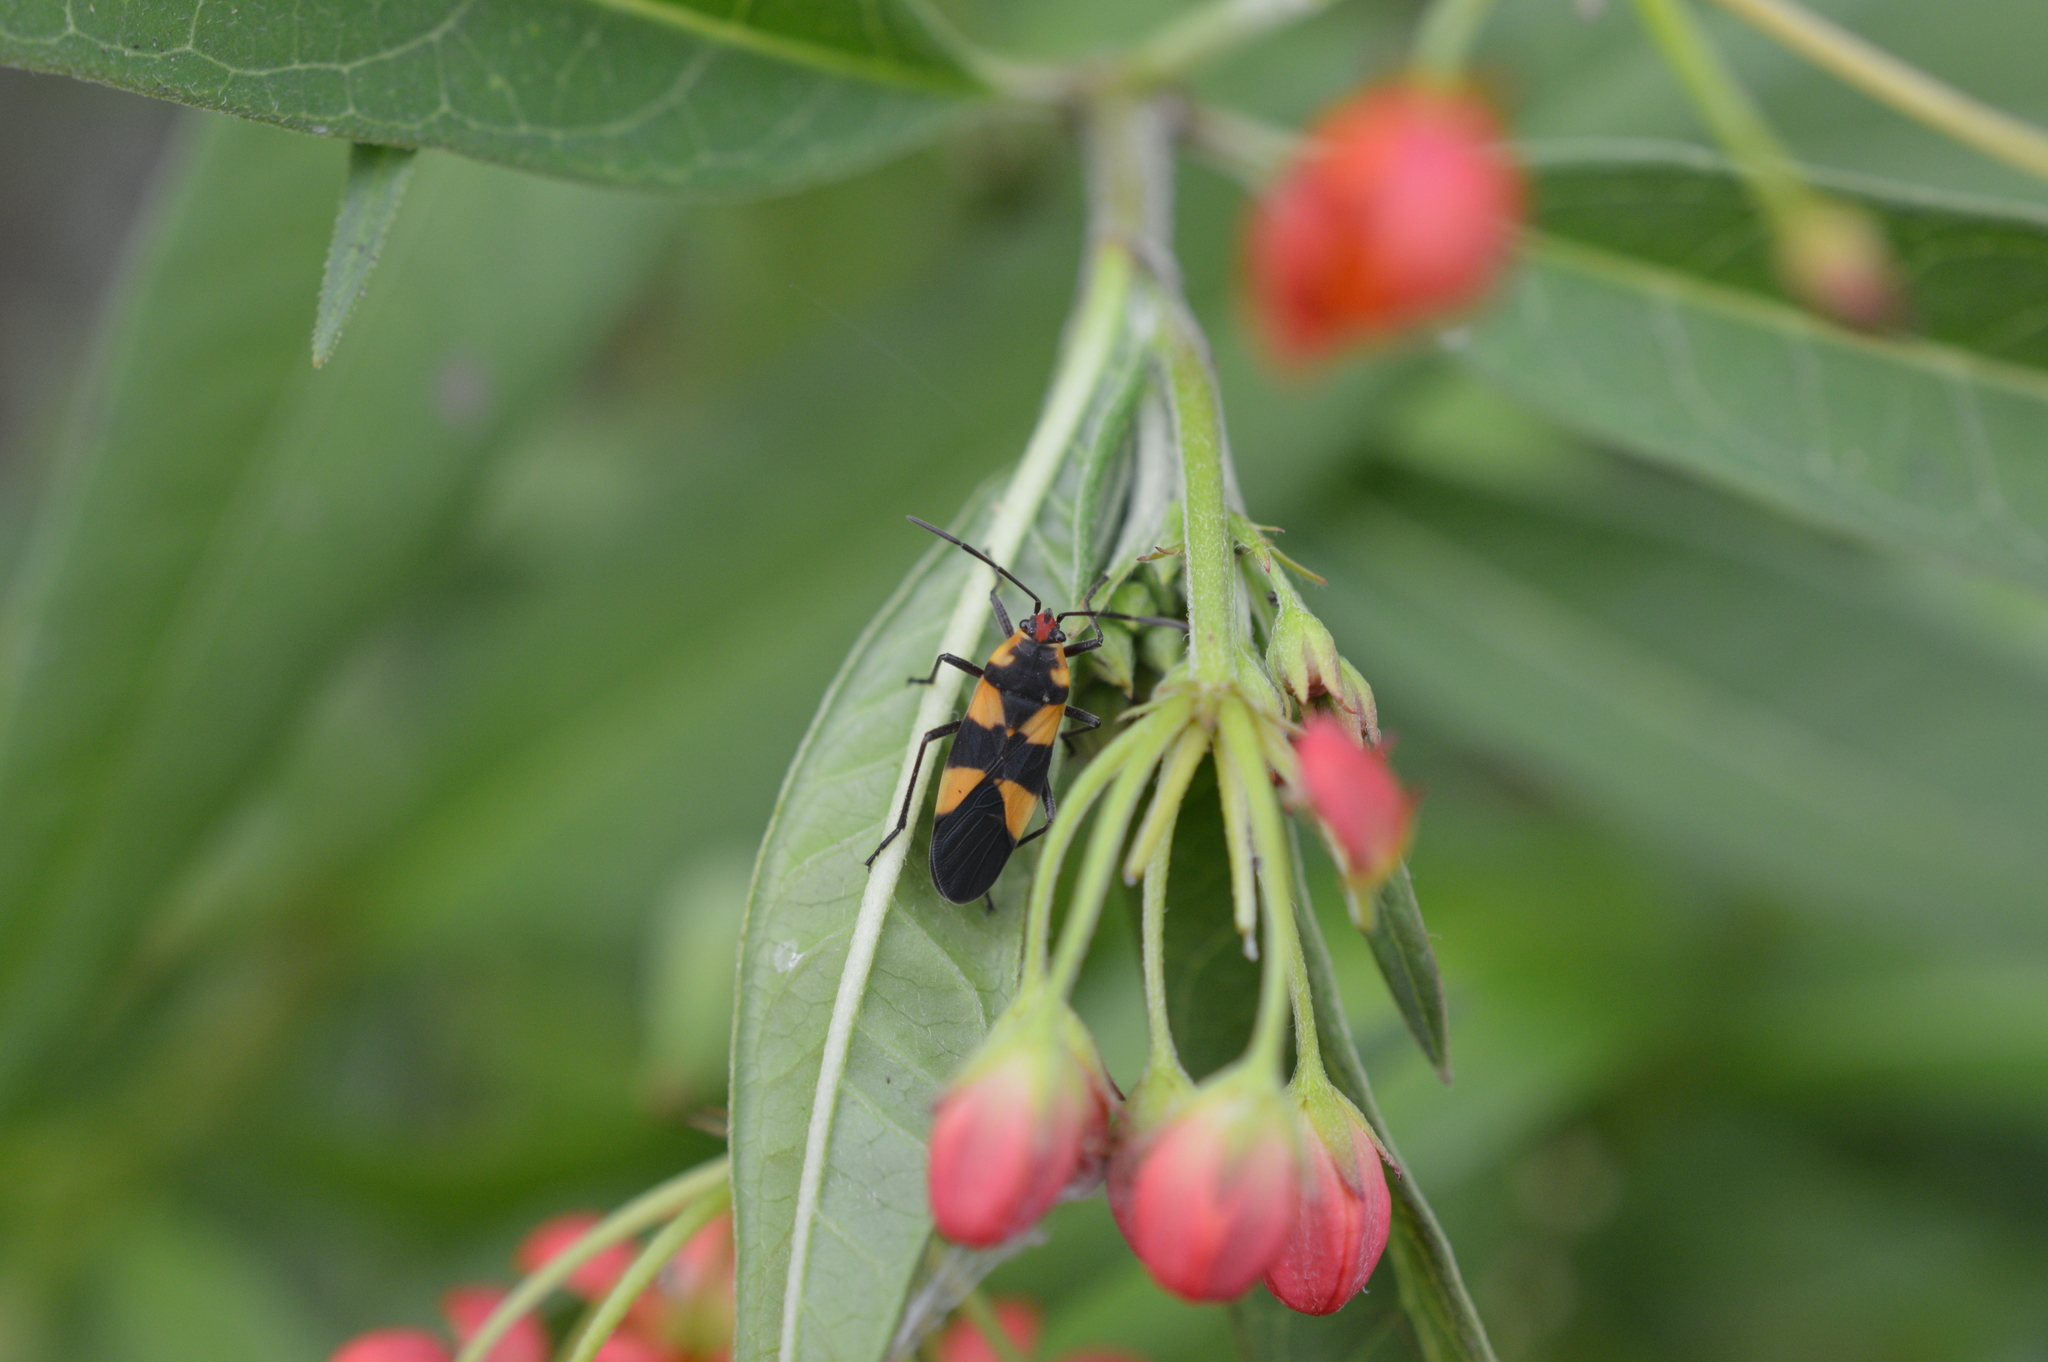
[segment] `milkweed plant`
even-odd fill
[[[445,1287],[445,1328],[385,1328],[339,1344],[333,1362],[663,1362],[1027,1358],[1037,1345],[1033,1306],[982,1294],[988,1272],[1043,1243],[1056,1204],[1100,1195],[1150,1279],[1186,1302],[1235,1302],[1244,1319],[1370,1317],[1401,1356],[1472,1362],[1493,1354],[1448,1240],[1373,1101],[1309,895],[1311,855],[1326,859],[1365,950],[1430,1065],[1450,1079],[1446,996],[1406,863],[1419,801],[1397,775],[1365,658],[1346,658],[1314,606],[1322,581],[1241,496],[1228,399],[1175,258],[1175,177],[1184,153],[1222,168],[1246,188],[1238,293],[1274,370],[1295,380],[1360,353],[1458,337],[1509,292],[1542,192],[1470,60],[1488,0],[1432,0],[1416,20],[1409,58],[1296,130],[1265,125],[1197,94],[1197,73],[1323,7],[1312,0],[1208,0],[1124,47],[1062,66],[1015,60],[981,49],[924,0],[877,6],[824,0],[722,17],[672,0],[454,8],[419,0],[383,8],[391,32],[435,16],[489,67],[516,47],[515,23],[584,25],[575,44],[490,75],[506,100],[541,110],[548,83],[589,107],[548,137],[499,116],[459,69],[442,71],[442,115],[407,114],[410,48],[351,26],[347,5],[299,1],[293,12],[334,26],[332,61],[215,81],[218,49],[239,42],[260,67],[277,5],[247,0],[235,12],[179,5],[138,3],[117,21],[0,5],[0,58],[209,105],[355,144],[317,314],[316,362],[346,349],[343,329],[402,204],[416,146],[437,146],[546,173],[737,195],[852,168],[939,127],[955,102],[1059,119],[1081,149],[1087,210],[1074,297],[1030,439],[949,525],[980,561],[902,533],[914,569],[830,685],[764,838],[741,945],[727,1157],[684,1171],[620,1208],[541,1224],[519,1250],[516,1281]],[[1047,825],[1011,859],[986,908],[944,903],[924,880],[937,762],[917,763],[921,740],[966,707],[959,668],[908,687],[938,653],[984,658],[993,562],[1090,616],[1100,641],[1072,659],[1071,686],[1104,721],[1053,757]],[[1914,315],[1908,271],[1868,203],[1797,168],[1685,0],[1634,0],[1648,40],[1692,98],[1761,228],[1779,289],[1829,331],[1880,339]],[[1791,49],[1974,149],[2039,172],[2048,140],[1779,0],[1722,1]],[[1149,1043],[1141,1071],[1113,1074],[1072,999],[1105,911],[1126,903],[1136,924]],[[1176,930],[1205,916],[1227,922],[1246,961],[1244,1027],[1189,1059]],[[749,184],[743,157],[669,117],[681,107],[811,129],[810,160]],[[1253,1355],[1281,1357],[1290,1334],[1244,1326]],[[807,74],[786,88],[748,80],[780,64]],[[907,832],[862,861],[904,806]],[[657,98],[685,70],[702,89]]]

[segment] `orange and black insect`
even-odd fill
[[[930,868],[937,892],[951,903],[966,904],[987,894],[1015,848],[1047,832],[1057,811],[1049,780],[1052,746],[1066,717],[1085,730],[1100,726],[1098,717],[1067,704],[1071,682],[1067,659],[1102,646],[1101,635],[1069,645],[1059,622],[1071,617],[1110,618],[1185,629],[1182,621],[1083,609],[1056,615],[1044,608],[1039,596],[986,554],[915,516],[907,518],[985,563],[1032,598],[1032,615],[1014,630],[1000,597],[1000,582],[989,599],[1004,638],[982,667],[949,653],[940,654],[928,676],[908,678],[910,684],[933,684],[940,665],[949,665],[978,678],[965,718],[925,733],[897,823],[867,860],[868,865],[905,829],[925,750],[934,741],[957,733],[941,777],[930,849]],[[1047,819],[1035,832],[1025,833],[1033,809],[1042,801]]]

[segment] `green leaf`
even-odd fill
[[[0,806],[0,896],[10,915],[0,946],[0,1105],[18,1099],[20,1083],[96,998],[90,983],[121,956],[169,881],[265,764],[272,744],[366,622],[404,596],[450,532],[449,516],[498,430],[593,344],[665,238],[677,210],[436,158],[420,169],[414,213],[394,231],[385,291],[370,298],[356,324],[364,342],[315,374],[302,358],[340,148],[220,120],[206,125],[174,185],[124,303],[115,313],[90,425],[43,506],[0,622]]]
[[[81,6],[65,0],[16,0],[0,13],[0,62],[74,76],[325,136],[447,150],[545,173],[728,198],[778,191],[870,163],[929,134],[975,86],[934,43],[905,3],[819,0],[742,8],[669,0],[488,0],[396,0],[371,7],[339,0],[289,4],[274,0]]]
[[[1937,904],[1944,933],[2040,942],[2039,886],[2048,880],[2048,794],[2037,774],[2048,762],[2048,682],[2037,659],[1968,622],[1972,610],[1999,618],[1967,581],[1934,574],[1907,592],[1894,565],[1784,525],[1726,498],[1618,464],[1594,467],[1576,495],[1507,500],[1409,484],[1393,490],[1381,510],[1315,533],[1333,580],[1330,620],[1348,646],[1373,659],[1383,698],[1663,844],[1706,873],[1850,913],[1854,921],[1922,925]],[[2040,609],[2012,614],[2040,628]]]
[[[386,237],[397,214],[417,154],[414,150],[359,143],[351,147],[346,181],[322,280],[312,342],[313,366],[323,366],[338,342],[342,328],[356,304],[383,249]]]
[[[1910,295],[1911,325],[1902,335],[1875,337],[1844,331],[1787,302],[1771,282],[1764,233],[1740,187],[1707,158],[1660,151],[1632,159],[1538,162],[1532,238],[1502,301],[1458,344],[1469,361],[1506,389],[1578,428],[1783,508],[1872,539],[1924,549],[2041,587],[2048,578],[2048,344],[2030,311],[2048,284],[2048,220],[2037,213],[1849,184],[1838,186],[1879,214],[1896,247]]]
[[[925,1192],[925,1141],[934,1097],[976,1048],[1014,989],[1021,961],[1022,900],[1031,858],[1019,856],[997,886],[995,914],[940,900],[924,868],[925,822],[919,809],[906,836],[915,836],[881,932],[834,1100],[829,1152],[804,1266],[800,1317],[784,1321],[791,1245],[819,1072],[855,920],[869,877],[863,862],[895,818],[892,802],[905,745],[926,692],[905,680],[928,669],[975,562],[946,544],[934,545],[864,632],[828,691],[788,773],[760,854],[742,942],[732,1090],[735,1222],[740,1249],[737,1358],[772,1357],[787,1344],[799,1358],[879,1359],[887,1352],[932,1232]]]
[[[1447,1083],[1451,1081],[1447,1007],[1440,974],[1406,861],[1376,892],[1372,918],[1365,935],[1382,976],[1406,1024],[1439,1076]]]

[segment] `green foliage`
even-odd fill
[[[81,8],[64,0],[15,0],[0,12],[0,62],[81,77],[324,136],[447,150],[545,173],[729,199],[786,189],[874,161],[926,136],[974,86],[902,7],[845,0],[768,5],[733,15],[678,0],[600,0],[568,7],[545,0],[502,0],[481,6],[452,0],[409,0],[367,8],[347,3],[208,5],[202,0]]]
[[[346,159],[339,143],[194,117],[138,237],[61,450],[14,463],[0,668],[0,1358],[310,1358],[374,1323],[429,1323],[443,1285],[499,1277],[522,1228],[572,1204],[612,1205],[715,1148],[730,977],[742,865],[773,816],[746,946],[733,1117],[765,1133],[740,1166],[743,1235],[781,1234],[847,918],[937,631],[966,565],[899,519],[945,516],[1017,455],[1040,396],[1081,237],[1072,162],[1042,128],[984,126],[863,179],[757,206],[704,209],[567,187],[427,152],[331,365],[305,365]],[[1588,23],[1547,2],[1508,0],[1487,47],[1541,151],[1541,235],[1500,302],[1452,346],[1276,382],[1235,329],[1238,191],[1189,170],[1178,238],[1195,303],[1216,339],[1248,510],[1332,583],[1307,595],[1376,688],[1402,773],[1428,791],[1411,866],[1441,968],[1459,1081],[1445,1090],[1394,1002],[1318,870],[1329,971],[1414,1184],[1428,1189],[1502,1359],[2013,1357],[2038,1353],[2048,1158],[2048,953],[2040,918],[2048,610],[2042,605],[2037,211],[1871,187],[1914,283],[1910,331],[1878,340],[1827,329],[1776,295],[1742,197],[1703,157],[1561,139],[1696,132],[1619,5]],[[329,6],[324,30],[230,20],[227,7],[0,2],[0,58],[360,141],[441,148],[562,176],[738,199],[815,183],[918,144],[978,95],[906,6],[770,5],[743,21],[670,3]],[[811,1302],[846,1328],[799,1333],[810,1355],[878,1356],[925,1261],[916,1121],[1008,987],[1027,860],[999,883],[995,919],[932,900],[916,844],[850,1053]],[[1106,1343],[1181,1359],[1429,1356],[1395,1307],[1425,1245],[1410,1234],[1369,1296],[1325,1323],[1249,1302],[1231,1317],[1167,1300],[1128,1256],[1099,1201],[1067,1206],[990,1284],[1044,1303],[1049,1351]],[[2043,197],[1737,34],[1728,49],[1802,156],[1917,187]],[[1860,30],[2023,114],[2044,112],[2025,8],[1880,0],[1851,15]],[[1340,6],[1205,76],[1205,90],[1294,121],[1391,57],[1385,18]],[[1234,933],[1175,908],[1183,1046],[1234,1053],[1252,1004]],[[1054,500],[1021,569],[1055,596],[1080,587],[1118,459]],[[1079,996],[1120,1080],[1140,1055],[1132,950],[1112,924]],[[1138,22],[1079,3],[959,15],[1031,51],[1088,51]],[[1197,905],[1220,857],[1190,840],[1172,880]],[[804,719],[845,668],[779,799]],[[780,1282],[748,1325],[779,1339]]]

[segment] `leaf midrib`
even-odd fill
[[[984,92],[984,87],[964,73],[934,66],[913,66],[885,59],[868,57],[717,18],[690,7],[661,0],[589,0],[593,5],[688,32],[724,46],[745,50],[829,74],[844,76],[882,85],[945,96],[969,95]]]

